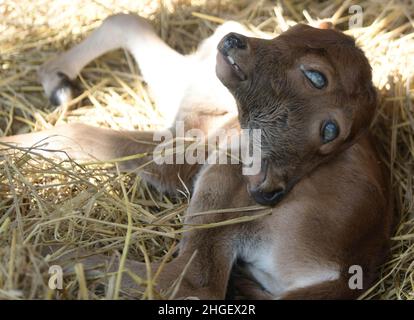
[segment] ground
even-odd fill
[[[55,109],[47,100],[37,79],[36,70],[46,60],[77,43],[112,13],[133,12],[147,17],[165,41],[182,53],[189,53],[220,24],[228,20],[238,20],[260,36],[274,36],[297,22],[314,23],[320,18],[329,18],[336,27],[354,36],[367,55],[373,68],[374,81],[380,93],[380,105],[372,129],[378,139],[382,158],[389,170],[399,222],[392,240],[392,252],[377,282],[362,298],[414,299],[414,203],[413,199],[414,139],[413,77],[414,73],[414,7],[403,1],[269,1],[222,0],[174,1],[141,0],[57,1],[50,0],[22,1],[0,0],[0,136],[40,130],[60,123],[77,122],[117,129],[148,129],[161,126],[164,120],[160,117],[140,76],[138,68],[129,54],[122,50],[110,53],[91,63],[83,70],[79,80],[84,93],[69,105]],[[79,165],[73,162],[63,163],[33,157],[28,153],[0,160],[0,299],[22,299],[131,298],[115,285],[110,285],[104,290],[95,290],[94,280],[85,279],[81,266],[72,274],[66,275],[63,290],[51,290],[48,285],[50,262],[77,247],[90,251],[111,254],[116,251],[128,252],[128,258],[153,261],[161,259],[179,238],[182,232],[182,217],[190,196],[185,189],[180,199],[169,199],[147,186],[133,174],[121,176],[114,168],[103,165]],[[363,27],[349,30],[349,21],[356,15],[348,10],[352,3],[360,5],[363,11]],[[48,245],[57,245],[60,250],[45,258],[41,251]],[[142,298],[153,297],[148,291]]]

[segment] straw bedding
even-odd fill
[[[0,0],[0,136],[40,130],[62,123],[78,122],[117,129],[153,129],[162,125],[164,120],[157,111],[131,56],[122,50],[109,53],[89,64],[82,72],[79,79],[84,93],[68,105],[54,109],[44,96],[36,75],[36,68],[46,60],[79,42],[107,16],[120,12],[135,12],[150,19],[161,37],[180,52],[188,53],[194,50],[200,40],[210,35],[217,25],[227,20],[236,20],[243,23],[260,36],[276,35],[295,22],[313,23],[319,18],[328,18],[339,28],[356,37],[372,64],[375,84],[380,92],[381,101],[372,130],[378,138],[382,158],[389,168],[399,222],[392,240],[392,253],[382,268],[379,280],[362,298],[391,299],[414,299],[414,203],[413,199],[414,141],[413,75],[414,71],[414,5],[409,1],[360,1],[364,14],[363,28],[348,30],[350,1],[219,1],[98,0],[94,1]],[[48,288],[48,268],[55,260],[77,248],[110,255],[116,252],[128,253],[128,258],[143,261],[159,261],[179,241],[182,231],[182,217],[191,195],[183,187],[182,196],[176,199],[167,198],[145,184],[134,174],[120,174],[114,166],[101,164],[80,165],[71,161],[61,162],[34,156],[28,150],[0,159],[0,299],[74,299],[131,298],[118,285],[116,272],[110,277],[105,288],[97,290],[96,279],[88,279],[80,264],[73,273],[64,275],[64,289],[57,291]],[[147,291],[136,298],[160,297],[152,289],[150,279]],[[59,249],[46,256],[41,252],[50,244]]]

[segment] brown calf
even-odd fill
[[[376,109],[376,94],[372,83],[370,66],[362,51],[356,47],[353,39],[335,30],[322,30],[303,25],[296,26],[272,40],[247,37],[248,33],[243,27],[233,22],[223,25],[191,55],[183,56],[171,49],[157,37],[145,20],[134,15],[117,15],[109,18],[83,42],[41,67],[40,77],[46,93],[54,103],[61,104],[72,97],[72,82],[87,63],[105,52],[121,47],[128,49],[137,61],[159,107],[172,121],[171,131],[179,139],[172,125],[183,120],[186,130],[196,128],[207,134],[223,129],[260,129],[260,170],[252,175],[242,175],[242,165],[189,163],[161,164],[152,163],[140,173],[146,180],[165,192],[174,193],[185,183],[193,192],[185,220],[186,224],[202,224],[267,212],[271,213],[253,221],[214,228],[191,230],[183,234],[178,257],[168,263],[158,279],[157,289],[169,288],[189,263],[185,276],[173,298],[189,297],[222,299],[236,293],[248,298],[317,299],[355,298],[370,286],[387,252],[392,220],[392,213],[387,182],[368,129]],[[0,141],[30,147],[40,141],[44,148],[64,150],[76,160],[92,159],[107,160],[140,153],[149,153],[146,157],[121,163],[124,170],[132,169],[152,159],[151,153],[157,145],[152,139],[163,132],[120,132],[77,124],[19,136],[3,137]],[[361,266],[363,273],[363,289],[349,288],[350,266]],[[246,207],[258,204],[263,205],[252,210],[197,215],[201,212]],[[146,267],[138,262],[128,261],[127,266],[145,277]],[[123,278],[124,289],[137,286],[126,274]],[[100,256],[83,261],[89,266],[106,259]]]

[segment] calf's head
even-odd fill
[[[247,176],[249,192],[258,203],[266,205],[274,205],[303,177],[319,165],[351,145],[371,123],[376,105],[376,93],[372,83],[371,68],[362,51],[357,48],[353,39],[338,31],[317,29],[306,25],[297,25],[272,40],[249,38],[239,34],[231,33],[225,36],[218,45],[216,72],[219,79],[228,88],[235,98],[239,109],[239,121],[243,129],[261,129],[262,166],[259,175]]]

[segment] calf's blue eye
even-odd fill
[[[321,89],[326,86],[327,82],[326,77],[321,72],[314,70],[308,70],[302,65],[299,67],[305,76],[311,83],[315,88],[320,89]]]
[[[324,143],[327,143],[333,140],[337,137],[339,133],[339,129],[336,123],[332,121],[329,121],[325,122],[322,128],[322,138]]]

